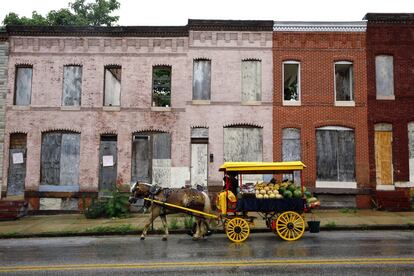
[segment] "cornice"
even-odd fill
[[[414,22],[414,13],[368,13],[364,16],[363,20],[368,20],[369,24],[373,24],[371,23],[378,24],[384,23],[391,24],[413,24]]]
[[[274,23],[273,30],[276,32],[365,32],[367,24],[366,21],[360,21],[338,22],[313,22],[291,21],[275,21]]]

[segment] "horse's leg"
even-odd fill
[[[159,216],[159,208],[156,208],[152,205],[151,204],[150,210],[151,214],[148,219],[146,224],[145,225],[142,233],[140,239],[143,240],[144,240],[146,235],[147,235],[147,231],[152,222]]]
[[[169,234],[168,230],[168,226],[166,218],[166,215],[164,214],[159,216],[161,217],[159,218],[161,218],[164,229],[165,234],[163,235],[162,240],[165,241],[166,241]]]
[[[196,218],[196,231],[193,235],[193,240],[197,240],[201,237],[200,232],[201,225],[200,220],[199,218]]]

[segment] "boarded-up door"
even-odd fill
[[[8,179],[7,196],[20,196],[24,195],[25,182],[26,172],[26,134],[12,134],[10,137],[9,163],[8,174]]]
[[[375,131],[375,153],[376,171],[376,175],[377,185],[393,185],[393,175],[392,170],[393,172],[392,157],[392,131]]]
[[[208,143],[192,143],[191,146],[191,184],[193,187],[197,185],[201,185],[206,186],[207,184],[207,179],[208,157]]]
[[[117,174],[117,135],[104,135],[106,136],[101,136],[99,156],[100,163],[99,184],[99,191],[112,190],[116,186]]]
[[[132,165],[132,180],[133,182],[137,181],[141,181],[151,183],[152,179],[152,161],[151,154],[150,150],[151,148],[150,144],[151,140],[149,135],[135,135],[133,142]]]

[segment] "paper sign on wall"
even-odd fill
[[[105,167],[114,166],[114,160],[112,155],[104,155],[103,158],[103,166]]]
[[[12,157],[13,159],[13,164],[23,164],[24,162],[23,155],[24,154],[20,152],[18,153],[13,153]]]

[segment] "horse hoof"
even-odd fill
[[[163,241],[167,241],[167,237],[163,237],[162,240]]]
[[[142,237],[141,235],[140,240],[145,240],[145,237]]]
[[[193,237],[192,240],[194,241],[198,241],[200,239],[197,237]]]

